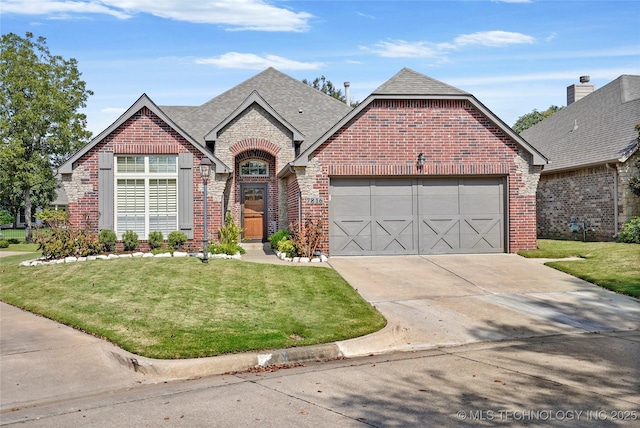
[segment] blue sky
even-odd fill
[[[46,37],[51,53],[77,59],[88,88],[94,91],[86,109],[89,129],[96,134],[105,129],[144,92],[160,105],[199,105],[271,66],[297,79],[325,76],[340,88],[345,81],[351,81],[351,99],[360,101],[405,66],[474,94],[477,98],[509,125],[531,110],[566,104],[566,86],[577,83],[580,75],[589,75],[598,89],[622,74],[640,74],[640,0],[606,1],[485,0],[465,1],[364,1],[185,0],[2,0],[0,7],[1,34],[12,32],[22,36],[27,32]]]

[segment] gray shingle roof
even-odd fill
[[[635,129],[635,125],[640,122],[640,76],[632,75],[622,75],[613,81],[578,101],[566,107],[521,133],[522,137],[546,156],[552,163],[544,168],[546,172],[616,161],[630,155],[637,147],[638,133]]]
[[[162,110],[183,129],[198,141],[204,144],[204,137],[213,129],[222,122],[255,91],[281,116],[304,135],[305,139],[302,145],[302,150],[315,141],[327,130],[353,109],[348,105],[272,68],[269,68],[216,97],[204,104],[196,107],[178,106],[161,106]]]
[[[407,68],[403,68],[394,76],[375,90],[371,95],[470,95],[468,93],[425,75],[419,73]]]

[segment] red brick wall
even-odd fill
[[[447,175],[470,176],[487,174],[508,177],[509,199],[509,251],[514,252],[524,249],[535,248],[536,230],[535,193],[527,188],[527,180],[532,179],[518,170],[515,160],[519,152],[519,147],[495,125],[468,102],[460,100],[377,100],[367,107],[315,151],[315,156],[321,167],[321,172],[314,183],[314,188],[324,200],[323,205],[305,205],[303,199],[303,218],[321,216],[328,220],[328,198],[329,176],[438,176]],[[419,152],[426,156],[426,163],[421,169],[416,165]],[[328,241],[321,250],[328,251]]]
[[[292,174],[288,177],[287,182],[287,214],[288,226],[289,228],[295,223],[300,221],[299,216],[300,191],[296,176]]]
[[[582,229],[577,233],[571,231],[570,225],[571,217],[576,216],[579,223],[586,222],[586,240],[611,241],[616,233],[614,217],[614,177],[613,172],[602,166],[572,171],[546,174],[541,177],[537,193],[538,215],[537,220],[538,234],[540,238],[583,240],[585,236]]]
[[[74,164],[74,175],[82,175],[77,166],[87,170],[81,178],[73,178],[71,182],[80,180],[82,190],[79,195],[72,192],[68,194],[69,200],[68,208],[72,224],[78,227],[86,228],[97,232],[98,216],[98,152],[105,152],[120,154],[174,154],[192,152],[194,157],[193,177],[194,189],[194,238],[190,243],[200,249],[203,238],[203,200],[202,181],[197,168],[202,158],[201,153],[169,126],[147,108],[143,108],[93,148]],[[221,202],[213,202],[212,192],[209,192],[208,209],[208,227],[210,235],[221,227],[222,211]]]

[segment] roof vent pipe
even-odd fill
[[[345,102],[349,107],[350,105],[350,90],[349,92],[350,86],[350,82],[346,81],[348,82],[344,82],[345,92]]]

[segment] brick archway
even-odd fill
[[[229,150],[234,156],[238,156],[241,153],[247,151],[263,151],[271,155],[276,159],[278,152],[279,154],[280,149],[277,145],[267,140],[258,138],[250,138],[238,142],[231,146]]]

